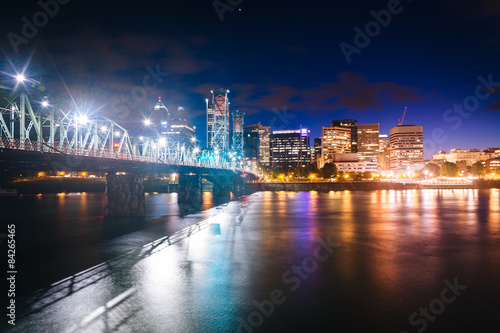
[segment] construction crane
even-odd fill
[[[402,119],[403,120],[399,120],[398,125],[398,126],[402,126],[403,124],[404,119],[407,111],[407,107],[405,107],[404,113]]]

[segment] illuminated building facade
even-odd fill
[[[297,130],[283,130],[273,131],[270,137],[271,165],[273,167],[284,165],[305,165],[310,162],[310,158],[309,129],[299,129]]]
[[[263,126],[259,123],[253,125],[245,126],[245,131],[258,133],[258,158],[261,164],[266,166],[270,166],[270,144],[271,126]]]
[[[398,125],[390,130],[390,169],[397,171],[405,171],[413,166],[417,164],[423,164],[423,126],[407,125]]]

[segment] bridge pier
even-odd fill
[[[115,216],[128,217],[141,217],[145,216],[145,196],[144,192],[143,179],[141,176],[133,174],[117,175],[114,173],[108,173],[106,177],[105,202],[104,216],[110,217]]]
[[[179,174],[178,183],[178,202],[181,213],[183,215],[193,211],[200,211],[201,209],[203,197],[202,194],[202,178],[200,174],[195,174],[192,173],[188,174]]]
[[[233,194],[233,198],[238,198],[244,196],[246,192],[246,189],[244,180],[238,175],[233,177],[232,176],[231,187],[231,191]]]
[[[213,197],[214,203],[218,203],[229,202],[231,199],[231,178],[228,176],[216,175],[218,176],[211,176],[209,180],[213,185]]]

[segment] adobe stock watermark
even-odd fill
[[[236,6],[238,6],[244,1],[242,0],[224,0],[226,1],[220,0],[214,0],[213,3],[212,3],[219,18],[222,23],[224,20],[224,14],[229,11],[229,12],[233,12]]]
[[[13,32],[8,33],[7,37],[12,47],[17,54],[19,51],[19,46],[22,44],[28,44],[30,40],[36,37],[40,29],[46,26],[51,18],[53,18],[59,13],[60,5],[67,5],[71,0],[41,0],[37,2],[41,10],[33,14],[31,20],[24,16],[21,19],[23,24],[21,30],[20,35]]]
[[[479,82],[475,89],[474,93],[464,98],[463,103],[455,103],[452,108],[446,110],[443,114],[443,120],[447,123],[452,124],[451,129],[455,131],[459,129],[463,122],[463,119],[469,118],[471,114],[479,109],[480,102],[488,99],[496,92],[500,90],[500,82],[493,81],[493,74],[490,73],[486,78],[481,75],[476,78]],[[430,151],[434,153],[437,152],[437,144],[443,144],[448,138],[443,128],[433,128],[430,139],[424,140],[424,151]]]
[[[278,306],[284,304],[288,298],[286,293],[295,292],[301,287],[303,281],[307,280],[318,268],[320,263],[329,259],[334,250],[341,245],[333,242],[330,234],[326,240],[319,238],[317,239],[318,245],[314,250],[313,255],[303,259],[300,265],[294,265],[282,274],[282,281],[286,288],[280,288],[272,290],[269,295],[269,298],[261,301],[254,301],[253,303],[255,310],[249,313],[246,318],[238,318],[239,325],[237,329],[237,333],[252,333],[264,323],[264,320],[272,316]]]
[[[363,31],[360,27],[356,26],[353,29],[355,33],[353,40],[353,45],[343,41],[339,45],[340,48],[348,64],[352,63],[352,58],[353,54],[360,54],[362,50],[369,46],[372,39],[377,37],[381,33],[382,29],[388,27],[392,20],[393,16],[401,13],[404,8],[401,4],[401,0],[389,0],[385,9],[376,12],[375,10],[370,11],[370,15],[375,19],[366,23]]]
[[[420,307],[418,311],[411,314],[409,318],[409,324],[414,327],[418,327],[417,332],[422,333],[427,329],[429,321],[431,323],[435,321],[437,317],[443,313],[448,305],[454,302],[459,295],[468,288],[466,285],[460,285],[456,276],[452,283],[446,279],[443,283],[447,286],[441,291],[440,298],[435,299],[430,302],[428,307]],[[403,331],[400,333],[408,333],[407,331]]]
[[[118,114],[118,117],[122,120],[130,114],[132,110],[137,110],[142,104],[147,103],[149,98],[148,93],[157,88],[164,80],[164,78],[168,77],[170,73],[161,71],[158,63],[155,68],[148,66],[145,67],[146,74],[143,76],[142,85],[137,85],[132,88],[128,94],[122,94],[111,102],[110,108],[113,113]]]
[[[274,107],[272,111],[274,115],[270,122],[270,127],[274,129],[275,130],[282,130],[286,127],[285,126],[290,124],[290,119],[295,119],[297,115],[295,114],[289,114],[286,105],[284,105],[282,112],[275,108]],[[277,120],[281,121],[281,125],[277,126],[276,125]]]

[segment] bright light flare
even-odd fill
[[[44,107],[45,108],[49,106],[49,104],[47,100],[43,100],[41,104],[43,108]]]
[[[77,118],[77,122],[81,123],[82,124],[86,124],[89,120],[89,118],[85,115],[81,115]]]
[[[150,126],[152,123],[150,119],[145,119],[144,122],[145,126]]]
[[[26,81],[26,76],[25,78],[24,74],[20,73],[21,74],[17,74],[16,77],[15,76],[17,82],[20,83],[24,83],[22,82]]]

